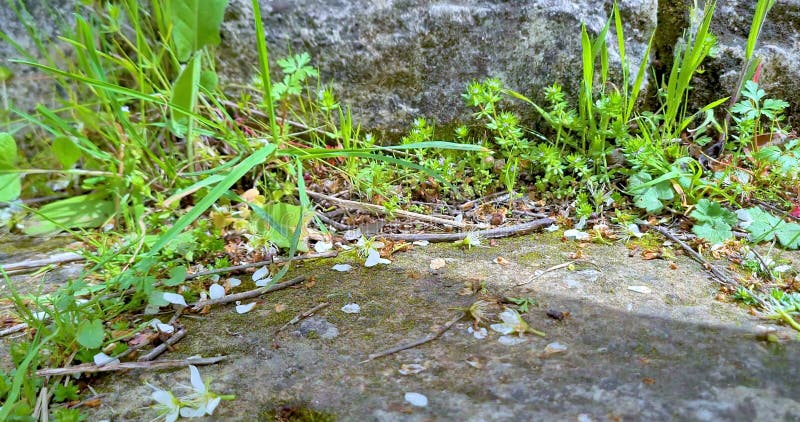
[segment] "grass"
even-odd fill
[[[0,416],[24,415],[32,409],[45,380],[30,375],[36,367],[88,362],[101,350],[113,355],[125,352],[127,339],[148,328],[130,315],[166,305],[163,294],[178,292],[190,300],[206,289],[203,282],[186,283],[183,276],[190,265],[226,266],[221,238],[228,230],[245,232],[253,249],[275,244],[290,256],[306,246],[309,225],[328,230],[309,216],[308,184],[327,179],[392,209],[412,206],[411,199],[456,201],[504,190],[514,193],[524,191],[544,201],[574,201],[575,218],[624,221],[674,214],[693,219],[701,240],[728,242],[736,217],[722,207],[743,208],[754,196],[777,198],[792,190],[800,158],[800,141],[750,151],[764,131],[783,135],[781,102],[766,97],[753,78],[757,39],[773,1],[759,0],[746,48],[746,62],[726,110],[734,127],[717,124],[713,114],[728,100],[724,97],[698,110],[689,110],[691,84],[716,41],[710,31],[715,2],[694,11],[695,26],[685,34],[667,79],[659,89],[662,104],[656,111],[639,108],[653,37],[637,74],[631,79],[621,15],[615,4],[603,29],[593,37],[584,26],[580,29],[582,83],[575,105],[557,84],[545,89],[543,106],[491,78],[469,84],[464,97],[475,119],[454,131],[451,142],[437,139],[434,124],[420,117],[398,145],[382,145],[354,122],[349,108],[339,103],[332,88],[321,83],[308,55],[298,54],[276,61],[284,78],[274,82],[258,0],[252,0],[258,55],[258,79],[242,89],[240,98],[227,98],[218,85],[213,56],[216,35],[225,1],[214,0],[204,12],[189,0],[152,0],[147,8],[132,0],[123,0],[107,6],[80,7],[74,28],[59,39],[74,48],[75,60],[49,56],[44,41],[25,16],[23,2],[12,2],[44,59],[23,50],[17,63],[34,67],[50,76],[65,94],[59,107],[39,106],[33,113],[11,108],[6,127],[28,129],[29,138],[0,137],[0,157],[0,201],[13,204],[5,228],[41,236],[65,230],[88,245],[86,272],[51,295],[12,295],[19,317],[33,328],[36,336],[12,348],[15,371],[0,376],[0,394],[6,395]],[[690,151],[706,144],[715,131],[734,136],[717,168],[707,169]],[[772,230],[759,231],[758,236],[777,238],[785,248],[800,246],[792,225],[750,209],[759,228],[772,223]],[[516,114],[503,108],[507,101],[521,101],[534,109],[549,126],[540,132],[526,127]],[[74,196],[36,208],[24,206],[18,198],[63,192]],[[611,47],[620,54],[618,81],[608,59]],[[776,314],[786,320],[797,312],[785,306]],[[277,283],[290,267],[285,264],[271,281]],[[183,25],[173,24],[186,15],[199,18]],[[613,27],[616,46],[606,43]],[[66,382],[56,377],[49,385]]]

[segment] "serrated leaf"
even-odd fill
[[[708,223],[696,224],[692,227],[692,232],[698,236],[708,241],[712,244],[720,244],[733,237],[733,233],[730,226],[723,222],[717,222],[717,224]]]
[[[691,212],[689,216],[702,223],[711,223],[712,225],[716,225],[720,223],[724,223],[730,227],[734,225],[739,221],[735,214],[721,206],[719,203],[705,199],[701,199],[696,205],[695,209]]]
[[[185,280],[187,272],[186,266],[177,266],[170,269],[169,272],[170,278],[164,281],[164,285],[169,287],[176,286],[182,284]]]
[[[207,45],[216,45],[220,43],[220,27],[228,1],[224,0],[172,0],[170,9],[171,21],[173,23],[172,36],[176,49],[176,55],[179,61],[184,62],[188,60],[192,54]]]
[[[780,229],[785,223],[779,218],[757,207],[754,207],[747,210],[753,222],[747,227],[747,230],[750,234],[750,240],[754,242],[770,241],[774,239],[776,231]]]
[[[98,319],[92,320],[84,320],[80,322],[77,330],[76,339],[80,345],[88,349],[96,349],[102,345],[105,334],[103,327],[102,321]]]
[[[800,225],[793,223],[784,223],[777,232],[777,237],[782,246],[791,249],[796,249],[800,248]]]
[[[65,136],[61,137],[58,137],[53,140],[52,151],[62,165],[63,169],[69,169],[81,158],[82,152],[80,148],[75,143],[71,138]]]

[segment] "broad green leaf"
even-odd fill
[[[177,107],[172,110],[173,116],[173,120],[178,123],[185,124],[188,119],[189,115],[181,110],[193,110],[197,101],[199,86],[201,64],[199,56],[195,56],[184,68],[173,85],[172,99],[170,105]]]
[[[716,224],[712,223],[697,224],[693,226],[692,231],[694,233],[700,237],[707,240],[712,244],[719,244],[733,237],[733,234],[730,226],[723,222],[717,222]]]
[[[216,45],[220,43],[220,26],[223,20],[224,13],[228,0],[172,0],[170,14],[173,25],[172,36],[176,49],[176,55],[179,61],[184,62],[189,59],[192,54],[207,45]]]
[[[800,225],[793,223],[784,223],[776,233],[779,241],[785,247],[791,249],[796,249],[800,248]]]
[[[16,142],[10,134],[6,133],[0,133],[0,170],[15,170],[18,158]],[[21,176],[17,173],[12,173],[8,174],[0,174],[0,202],[7,202],[19,198],[21,191]]]
[[[747,230],[750,234],[750,240],[754,242],[769,241],[774,239],[776,231],[780,229],[785,223],[779,218],[765,211],[758,207],[754,207],[747,210],[752,218],[752,223],[748,226]]]
[[[640,172],[630,177],[629,182],[629,190],[634,196],[634,202],[637,207],[645,209],[649,213],[653,213],[659,211],[663,206],[662,200],[671,201],[674,197],[674,191],[668,179],[660,180],[661,178],[653,180],[651,175],[645,172]]]
[[[725,223],[729,228],[737,223],[738,219],[735,214],[724,208],[717,202],[706,199],[701,199],[696,205],[695,209],[691,212],[689,216],[702,223],[710,223],[713,225],[718,225],[721,223]]]
[[[303,209],[299,206],[282,203],[277,203],[268,205],[262,208],[272,221],[268,222],[269,227],[267,236],[272,243],[281,248],[288,248],[292,246],[292,237],[286,234],[293,233],[302,214],[302,226],[297,249],[303,252],[308,251],[307,238],[308,237],[307,226],[311,219],[313,214],[307,211],[303,214]]]
[[[73,140],[65,136],[58,137],[53,140],[52,150],[62,165],[63,169],[69,169],[79,160],[82,154],[81,149],[77,146]]]
[[[216,72],[208,70],[201,72],[200,81],[200,86],[204,89],[209,92],[213,92],[218,85],[218,76]]]
[[[186,266],[177,266],[172,268],[169,272],[170,278],[164,282],[164,286],[176,286],[182,284],[185,280],[187,272]]]
[[[102,345],[105,334],[103,327],[102,321],[98,319],[86,320],[81,321],[78,327],[76,338],[79,344],[88,349],[94,349],[98,348]]]
[[[55,233],[65,229],[78,228],[91,228],[98,227],[110,219],[115,211],[113,202],[104,196],[97,194],[88,194],[61,200],[48,204],[39,209],[37,215],[27,222],[23,232],[29,235],[41,235]]]

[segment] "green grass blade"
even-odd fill
[[[154,255],[158,252],[198,218],[240,179],[255,166],[262,163],[273,154],[274,154],[277,148],[274,144],[268,144],[253,153],[239,164],[201,200],[186,214],[179,219],[170,229],[155,242],[148,253]]]

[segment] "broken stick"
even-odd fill
[[[443,335],[447,331],[457,322],[463,318],[465,314],[461,312],[445,324],[436,332],[423,338],[407,344],[398,346],[376,353],[370,354],[367,359],[360,363],[365,363],[375,359],[393,354],[405,350],[413,348],[437,339]]]
[[[414,241],[445,242],[452,242],[462,240],[471,234],[476,235],[481,238],[499,238],[528,233],[552,224],[556,221],[548,217],[532,221],[511,226],[457,233],[431,233],[409,234],[382,234],[379,236],[391,240]]]
[[[192,358],[177,360],[170,360],[139,362],[124,362],[111,365],[99,366],[92,363],[83,364],[69,367],[57,368],[46,368],[36,371],[36,376],[48,376],[69,375],[83,373],[88,373],[107,372],[134,369],[155,370],[178,367],[184,367],[190,365],[207,365],[219,362],[227,358],[227,356],[218,356],[209,358]]]

